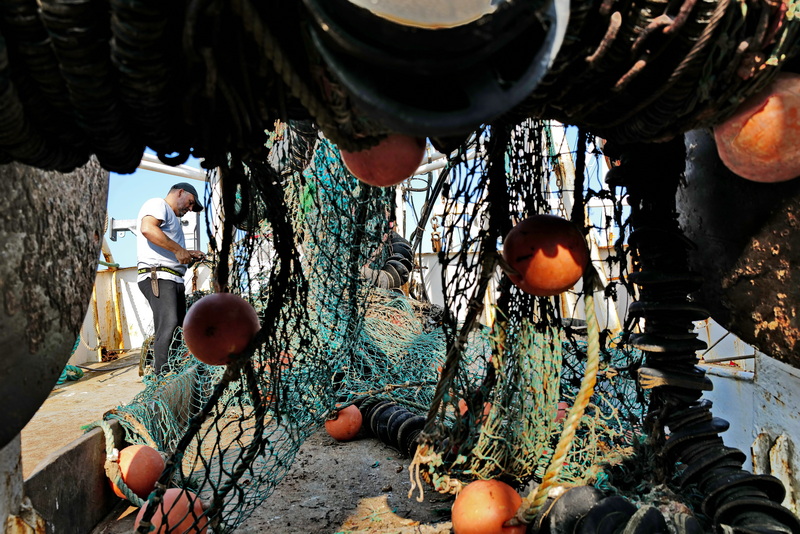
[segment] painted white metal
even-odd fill
[[[755,363],[756,367],[754,423],[757,432],[768,434],[775,442],[782,436],[792,442],[785,445],[784,459],[779,465],[771,464],[771,473],[783,479],[782,471],[785,471],[795,496],[799,494],[800,484],[794,472],[795,466],[800,466],[800,452],[798,448],[800,436],[800,383],[800,370],[757,352]],[[795,505],[794,512],[799,513]]]
[[[750,361],[755,371],[744,370],[740,365],[702,365],[714,384],[714,390],[706,393],[704,397],[713,401],[713,414],[730,422],[730,429],[721,436],[727,445],[735,447],[751,455],[744,467],[756,473],[772,474],[784,482],[788,494],[784,505],[795,513],[799,512],[797,503],[800,487],[795,470],[800,464],[800,452],[797,448],[800,437],[800,414],[797,408],[800,404],[800,370],[756,351],[754,361]]]
[[[770,469],[770,474],[780,479],[786,490],[786,495],[782,503],[782,505],[792,510],[797,510],[797,484],[794,476],[791,455],[793,444],[790,438],[784,434],[777,437],[769,451]]]
[[[120,344],[125,350],[141,347],[144,341],[153,331],[153,318],[149,305],[138,287],[136,266],[114,270],[112,269],[97,271],[95,289],[97,296],[97,306],[90,304],[80,333],[82,341],[68,362],[73,365],[77,365],[99,361],[99,352],[93,348],[119,349]],[[210,268],[201,263],[188,270],[185,279],[186,295],[198,290],[210,290],[211,276]],[[115,331],[117,322],[116,312],[120,314],[120,322],[123,327],[121,340]],[[119,311],[114,308],[112,291],[117,291],[119,296]]]
[[[757,435],[751,447],[752,455],[752,472],[756,474],[770,474],[770,460],[769,456],[772,443],[769,434],[762,432]]]
[[[735,362],[736,368],[747,371],[754,371],[755,348],[749,345],[728,331],[711,318],[695,322],[695,332],[701,340],[705,341],[708,347],[705,351],[699,354],[704,363],[725,365],[730,366],[731,362]]]
[[[206,172],[187,165],[170,166],[163,163],[159,160],[157,156],[148,153],[144,153],[142,159],[138,168],[176,176],[187,179],[195,180],[204,182],[208,181]]]
[[[367,9],[376,15],[399,24],[428,28],[454,27],[466,24],[494,11],[497,3],[486,0],[461,0],[457,2],[437,0],[349,0],[355,5]]]
[[[792,456],[793,442],[787,435],[782,434],[776,438],[767,432],[761,432],[756,437],[752,446],[753,473],[773,475],[781,480],[786,490],[786,495],[782,503],[786,507],[796,512],[798,511],[798,485],[795,479]]]
[[[713,402],[712,412],[714,416],[724,419],[730,423],[730,427],[722,436],[725,444],[742,450],[748,457],[743,467],[748,470],[752,469],[752,460],[750,456],[750,448],[754,438],[755,426],[753,409],[755,390],[753,379],[753,373],[745,371],[735,367],[709,365],[704,367],[707,375],[713,383],[713,391],[703,393],[703,397]]]

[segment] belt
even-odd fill
[[[151,289],[154,297],[159,298],[159,293],[157,271],[166,272],[183,278],[183,274],[177,271],[168,267],[160,266],[157,267],[143,268],[139,268],[137,271],[138,274],[144,274],[150,271],[151,277]]]
[[[166,272],[180,277],[184,277],[184,274],[168,267],[158,266],[159,267],[139,268],[137,273],[140,274],[151,273],[157,271]]]

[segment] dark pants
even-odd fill
[[[166,366],[171,348],[177,350],[181,342],[177,341],[173,347],[173,338],[176,328],[182,325],[186,312],[186,301],[184,284],[166,280],[158,279],[159,296],[155,297],[152,291],[150,279],[138,282],[138,286],[148,301],[154,317],[154,342],[153,346],[154,358],[153,367],[156,374],[161,374],[167,370]]]

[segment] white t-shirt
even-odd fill
[[[137,226],[140,230],[137,236],[137,248],[138,268],[149,268],[155,266],[161,266],[170,268],[185,275],[187,265],[179,264],[174,253],[162,247],[155,245],[146,239],[141,230],[143,218],[148,215],[152,216],[158,220],[163,221],[160,227],[168,237],[185,248],[185,240],[180,220],[164,198],[153,198],[144,203],[137,216]],[[158,278],[174,281],[178,283],[184,283],[183,276],[178,276],[162,271],[157,271]],[[150,273],[138,274],[137,281],[149,279]]]

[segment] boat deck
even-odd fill
[[[143,387],[138,371],[140,349],[134,349],[120,355],[118,359],[110,362],[81,364],[84,376],[76,381],[68,381],[55,387],[46,400],[21,432],[22,462],[23,477],[26,479],[44,459],[84,434],[83,426],[102,419],[105,412],[114,407],[127,404]]]

